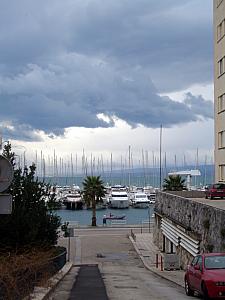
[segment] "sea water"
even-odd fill
[[[146,221],[148,220],[153,221],[152,219],[154,211],[154,205],[152,205],[148,208],[131,208],[123,209],[112,209],[108,208],[96,211],[97,225],[102,225],[103,223],[103,216],[106,215],[110,215],[110,213],[117,216],[125,215],[126,224],[129,225],[141,225],[142,221]],[[79,210],[73,210],[61,209],[56,211],[56,213],[60,218],[61,216],[61,221],[62,223],[72,221],[78,221],[79,225],[89,225],[91,224],[92,216],[92,210],[85,210],[87,209]],[[111,220],[107,220],[107,224],[110,224]]]

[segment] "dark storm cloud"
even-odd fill
[[[9,125],[4,125],[0,126],[1,133],[4,133],[4,138],[5,140],[9,140],[13,139],[13,140],[32,141],[41,141],[42,139],[38,133],[39,132],[35,132],[33,128],[30,126],[24,125],[14,124],[14,126],[7,124]]]
[[[211,101],[205,101],[203,97],[200,95],[196,97],[191,94],[192,93],[187,93],[184,102],[187,106],[188,105],[192,112],[194,112],[196,115],[203,116],[206,118],[213,118],[214,112],[213,106]]]
[[[8,126],[9,133],[26,138],[36,139],[37,133],[32,134],[32,130],[42,130],[49,134],[61,135],[66,128],[73,126],[94,128],[114,126],[114,117],[121,118],[134,127],[140,124],[153,128],[162,123],[168,126],[212,117],[212,104],[199,97],[189,94],[184,103],[176,102],[166,97],[160,97],[157,92],[183,89],[194,83],[205,83],[211,81],[212,41],[210,0],[163,0],[159,1],[141,0],[136,1],[124,0],[107,1],[103,0],[71,0],[21,1],[0,1],[0,123],[11,124],[14,129]],[[111,122],[105,122],[96,116],[101,113],[107,115]]]

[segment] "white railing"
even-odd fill
[[[110,223],[111,226],[126,225],[127,223],[127,221],[125,220],[111,220],[111,225]]]
[[[187,234],[176,226],[164,219],[162,219],[161,226],[162,232],[175,246],[179,246],[179,245],[189,252],[191,254],[194,256],[198,254],[199,254],[200,248],[200,241],[194,239]]]
[[[79,221],[68,221],[69,225],[68,223],[68,228],[80,227],[79,226]]]

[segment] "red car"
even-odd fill
[[[206,253],[204,254],[198,255],[193,259],[191,264],[187,268],[185,275],[185,291],[188,296],[193,296],[195,291],[202,295],[203,295],[204,299],[218,298],[219,299],[225,299],[225,253]]]
[[[207,198],[214,199],[216,197],[218,197],[222,199],[225,197],[225,184],[221,183],[216,183],[218,184],[213,184],[208,187],[205,191],[205,196],[206,200]]]

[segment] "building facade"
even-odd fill
[[[215,134],[215,178],[216,182],[225,182],[225,0],[214,0],[214,94]]]

